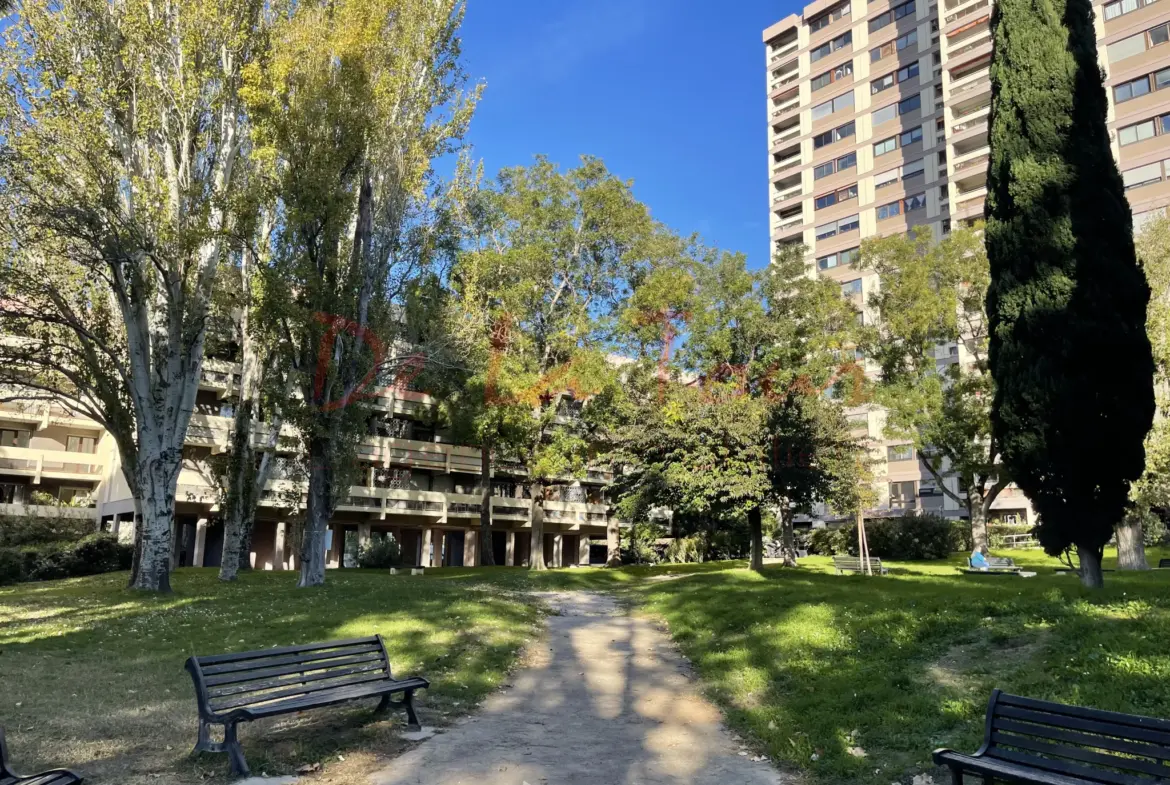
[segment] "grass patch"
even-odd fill
[[[1075,577],[1052,573],[1058,562],[1037,551],[1013,551],[1017,563],[1041,573],[1035,578],[960,575],[963,554],[941,562],[891,562],[889,577],[835,576],[828,557],[805,558],[799,571],[770,566],[757,575],[742,562],[541,572],[502,568],[431,570],[422,578],[356,570],[332,571],[321,590],[299,591],[289,573],[247,573],[234,585],[219,584],[213,570],[180,570],[169,597],[144,596],[124,590],[124,573],[0,588],[0,716],[20,768],[66,764],[82,769],[89,782],[140,785],[162,781],[179,785],[226,780],[227,756],[191,756],[197,726],[193,691],[182,665],[187,656],[382,633],[397,672],[425,674],[436,683],[421,705],[425,723],[436,726],[468,710],[498,686],[541,620],[531,592],[572,589],[605,590],[663,620],[735,727],[756,741],[775,760],[820,782],[906,783],[911,775],[931,768],[930,751],[941,745],[971,752],[979,744],[987,695],[994,685],[1024,695],[1170,718],[1170,571],[1107,574],[1104,592],[1086,592]],[[358,782],[380,755],[394,755],[400,716],[374,721],[370,703],[243,725],[240,733],[254,773],[287,773],[306,763],[322,763],[335,781]]]
[[[220,584],[214,570],[183,569],[174,576],[175,594],[163,598],[127,592],[125,573],[1,588],[0,595],[0,721],[6,728],[15,762],[22,771],[63,765],[81,769],[89,782],[134,785],[151,782],[192,783],[227,778],[227,755],[191,755],[197,728],[194,691],[182,664],[189,655],[252,649],[382,633],[396,673],[426,675],[436,686],[425,694],[420,710],[427,725],[443,724],[444,715],[461,714],[498,686],[523,644],[538,630],[539,609],[505,586],[488,590],[481,581],[431,580],[353,570],[330,572],[325,588],[298,591],[291,573],[248,572],[235,584]],[[352,765],[373,764],[371,750],[394,750],[394,728],[404,721],[399,712],[374,722],[371,701],[241,725],[241,738],[253,773],[290,773],[302,764],[321,762],[338,769],[342,757]]]
[[[1012,552],[1018,563],[1039,569],[1035,578],[960,575],[961,555],[942,563],[891,563],[890,577],[833,576],[830,558],[802,559],[803,569],[729,570],[637,586],[633,594],[646,610],[663,618],[734,726],[756,738],[772,758],[826,782],[892,783],[933,767],[929,753],[942,745],[970,752],[980,744],[987,698],[993,686],[1034,697],[1170,718],[1170,571],[1108,574],[1104,592],[1086,592],[1075,577],[1052,574],[1057,562],[1038,551]]]

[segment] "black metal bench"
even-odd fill
[[[376,711],[404,707],[410,727],[418,729],[419,725],[413,704],[414,691],[429,687],[429,680],[419,677],[393,679],[389,658],[380,635],[366,638],[326,642],[256,651],[188,658],[185,666],[194,682],[200,718],[199,733],[195,751],[228,752],[233,774],[248,775],[248,767],[237,737],[237,723],[334,705],[338,703],[376,697],[382,698]],[[213,742],[209,736],[212,724],[224,725],[224,742]],[[403,695],[402,701],[391,701],[390,697],[398,692]]]
[[[844,556],[833,556],[833,564],[836,574],[841,574],[845,572],[862,573],[866,572],[865,565],[860,557]],[[880,558],[870,557],[868,561],[873,574],[884,575],[888,573],[888,569],[882,566]]]
[[[44,772],[40,774],[23,776],[16,773],[10,768],[8,763],[9,757],[3,729],[0,727],[0,785],[78,785],[84,781],[82,777],[66,769],[56,769]]]
[[[967,568],[960,571],[969,574],[1016,574],[1022,571],[1022,567],[1016,566],[1013,559],[1009,557],[986,557],[987,564],[987,568],[978,568],[973,566],[971,558],[967,557]]]
[[[1159,559],[1158,566],[1159,569],[1170,568],[1170,559],[1167,558]]]
[[[1046,785],[1149,785],[1170,780],[1170,721],[1148,717],[1067,705],[1006,694],[997,689],[992,692],[986,716],[984,744],[971,756],[944,749],[933,752],[935,764],[951,768],[953,785],[962,785],[962,772],[969,772],[989,783],[995,780]]]

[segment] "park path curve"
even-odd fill
[[[546,644],[538,647],[530,663],[512,675],[509,687],[489,697],[476,714],[400,756],[370,778],[375,785],[675,785],[786,785],[794,780],[777,772],[767,760],[753,760],[725,729],[719,711],[699,693],[685,662],[668,638],[650,622],[626,614],[611,597],[595,593],[565,592],[538,594],[558,612],[549,618]]]

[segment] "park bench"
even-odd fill
[[[1164,558],[1159,560],[1158,564],[1158,568],[1161,569],[1170,568],[1170,559]]]
[[[994,780],[1045,785],[1149,785],[1170,780],[1170,721],[1148,717],[1074,706],[1006,694],[997,689],[992,692],[986,716],[984,743],[976,753],[967,755],[943,748],[932,753],[936,765],[950,767],[954,785],[962,785],[963,771],[980,776],[986,784]]]
[[[78,785],[84,781],[82,777],[70,771],[63,769],[56,769],[35,775],[22,776],[15,773],[9,766],[8,761],[9,757],[3,730],[0,727],[0,785]]]
[[[833,564],[836,574],[841,574],[845,572],[865,573],[865,566],[860,557],[844,556],[833,556]],[[884,575],[888,573],[887,568],[883,567],[879,558],[874,557],[870,557],[868,561],[874,574]]]
[[[418,729],[419,725],[413,704],[414,691],[430,687],[427,678],[415,677],[398,680],[393,677],[387,651],[380,635],[366,638],[336,641],[210,656],[192,656],[185,662],[195,686],[200,722],[196,751],[228,752],[233,774],[248,775],[248,768],[237,735],[237,723],[314,709],[348,701],[380,697],[377,711],[404,707],[410,727]],[[224,725],[224,742],[211,742],[209,727],[214,724]],[[401,701],[390,701],[391,696],[400,693]]]
[[[987,557],[987,567],[982,569],[973,566],[971,558],[967,557],[967,568],[961,571],[968,574],[1017,574],[1021,572],[1021,568],[1015,564],[1013,559],[1009,557]]]

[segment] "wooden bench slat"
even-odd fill
[[[316,683],[309,686],[298,686],[266,693],[250,693],[222,703],[217,702],[213,705],[216,711],[220,713],[247,706],[256,706],[284,699],[373,682],[387,682],[384,673],[368,672],[355,674],[342,681],[327,683]]]
[[[342,668],[347,666],[370,662],[383,662],[383,655],[379,652],[358,655],[332,660],[327,664],[310,663],[306,665],[287,665],[271,668],[258,669],[244,672],[218,675],[206,678],[205,682],[208,687],[215,687],[261,680],[267,678],[325,670],[329,668]]]
[[[377,636],[368,637],[274,648],[261,650],[196,657],[202,666],[216,665],[222,663],[239,662],[254,659],[287,654],[292,654],[361,645],[369,645],[380,647]]]
[[[997,704],[997,714],[1002,712],[1006,715],[1008,710],[1029,712],[1029,720],[1043,724],[1059,725],[1067,719],[1086,720],[1100,724],[1102,730],[1097,732],[1112,732],[1108,729],[1112,726],[1119,732],[1128,733],[1130,728],[1156,731],[1164,735],[1160,739],[1170,745],[1170,722],[1162,719],[1082,707],[1064,705],[1028,699],[1022,700],[1009,700],[1005,699]],[[1078,726],[1082,730],[1096,730],[1092,728]],[[1045,720],[1044,716],[1052,719]]]
[[[1072,777],[1103,783],[1107,785],[1150,785],[1150,781],[1146,778],[1105,769],[1086,766],[1063,759],[1047,758],[1023,752],[1019,752],[1009,749],[997,748],[994,753],[987,753],[994,757],[1028,766],[1032,768],[1045,770]]]
[[[991,757],[965,755],[948,750],[938,750],[933,754],[936,765],[958,766],[963,771],[990,775],[1000,781],[1036,783],[1040,785],[1084,785],[1085,779],[1062,775],[1017,764]]]
[[[303,664],[314,661],[324,661],[341,657],[367,653],[381,653],[381,648],[376,642],[361,645],[338,647],[332,650],[317,649],[309,656],[301,655],[274,655],[270,657],[254,657],[232,663],[202,667],[202,671],[205,676],[210,676],[229,673],[235,673],[287,664]],[[198,658],[202,666],[204,658]]]
[[[260,706],[253,708],[244,708],[239,711],[254,719],[323,707],[364,697],[371,697],[412,688],[421,688],[429,685],[425,679],[416,678],[399,682],[383,682],[346,688]]]
[[[52,771],[37,775],[21,777],[10,777],[0,776],[0,785],[75,785],[82,782],[81,778],[69,771]]]
[[[1170,748],[1131,740],[1127,737],[1091,734],[1061,727],[1043,726],[1003,719],[995,724],[996,729],[1090,746],[1132,755],[1138,755],[1170,761]]]
[[[1112,736],[1166,745],[1170,745],[1170,735],[1161,731],[1132,726],[1121,726],[1115,723],[1106,723],[1096,720],[1050,714],[1007,706],[998,708],[996,715],[1029,721],[1030,722]]]
[[[1060,758],[1089,763],[1146,774],[1164,779],[1170,778],[1170,767],[1139,758],[1111,755],[1084,748],[1054,743],[1036,738],[994,731],[991,739],[998,745],[1004,745]],[[995,754],[1000,754],[1001,748],[997,746]]]
[[[381,674],[385,679],[384,664],[380,662],[372,662],[352,667],[308,674],[294,674],[289,677],[283,677],[268,679],[258,682],[225,686],[208,690],[209,699],[214,703],[219,699],[250,693],[256,693],[298,684],[306,684],[319,681],[339,678],[357,673],[376,672]]]

